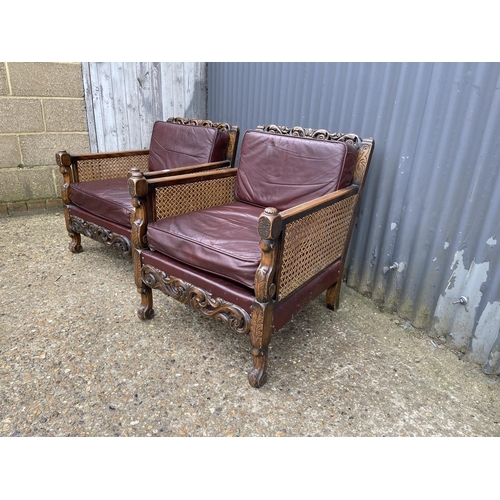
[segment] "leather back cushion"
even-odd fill
[[[280,135],[257,131],[247,131],[243,138],[236,182],[236,198],[240,201],[263,207],[272,207],[283,210],[350,185],[355,167],[358,152],[355,147],[346,143]]]
[[[229,139],[229,133],[215,128],[201,126],[187,125],[158,121],[153,125],[149,156],[149,171],[155,171],[183,167],[218,161],[225,160]]]

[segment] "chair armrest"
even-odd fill
[[[144,150],[133,150],[117,152],[101,153],[92,153],[81,155],[71,155],[65,151],[59,151],[56,155],[56,160],[64,177],[64,183],[69,184],[72,182],[82,182],[114,178],[127,177],[128,172],[133,168],[137,168],[145,173],[148,168],[149,149]]]
[[[357,194],[359,190],[359,186],[353,184],[349,187],[338,190],[310,201],[280,212],[284,225],[326,207],[339,202],[347,198]]]
[[[357,184],[280,212],[268,207],[259,219],[259,233],[261,237],[262,261],[256,275],[255,288],[262,281],[263,267],[267,268],[267,275],[272,275],[273,292],[277,301],[285,298],[340,258],[347,249],[349,238],[352,228],[359,188]],[[266,257],[265,246],[275,248],[272,263],[263,264]]]
[[[192,173],[222,169],[231,167],[231,162],[228,160],[224,160],[222,161],[202,164],[196,165],[177,168],[176,169],[166,170],[152,171],[144,172],[144,176],[149,179],[158,177],[162,177],[178,175],[182,175]]]
[[[139,150],[117,151],[113,152],[89,153],[80,155],[70,155],[73,161],[94,160],[99,159],[103,159],[119,157],[136,156],[145,155],[149,155],[149,149],[141,149]],[[58,153],[63,153],[70,154],[64,151]]]

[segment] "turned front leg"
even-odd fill
[[[263,304],[255,300],[251,312],[250,335],[250,339],[252,347],[253,368],[249,372],[248,377],[250,385],[256,388],[262,387],[267,382],[267,369],[268,349],[271,338],[273,309],[275,303],[271,302]]]

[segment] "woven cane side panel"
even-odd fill
[[[79,181],[82,182],[115,178],[125,178],[132,168],[139,168],[143,173],[148,170],[148,154],[142,155],[91,159],[78,161],[78,165]]]
[[[188,212],[225,204],[235,201],[234,192],[234,188],[236,176],[227,177],[212,179],[185,184],[181,184],[159,187],[155,190],[156,220],[158,220]]]
[[[279,281],[278,300],[283,299],[304,283],[315,276],[342,256],[357,195],[350,197],[285,225],[282,267]]]

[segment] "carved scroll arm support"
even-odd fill
[[[131,228],[131,233],[132,255],[134,270],[134,279],[138,292],[141,296],[141,304],[138,310],[138,315],[142,320],[151,319],[154,315],[152,289],[144,284],[142,278],[142,271],[141,254],[143,250],[147,248],[147,236],[146,238],[148,219],[147,201],[148,191],[148,183],[142,172],[137,168],[131,170],[128,179],[128,184],[129,192],[132,198],[132,209],[130,218]]]
[[[64,206],[63,207],[67,232],[71,239],[69,246],[69,250],[73,253],[80,253],[83,249],[81,242],[81,236],[79,232],[74,230],[68,209],[68,205],[71,203],[70,198],[70,187],[71,183],[75,182],[75,177],[71,155],[65,151],[59,151],[56,155],[56,161],[63,176],[63,182],[61,190],[61,195]]]
[[[261,252],[261,262],[256,272],[254,283],[255,299],[252,306],[250,333],[250,338],[252,349],[253,366],[248,375],[249,383],[254,387],[260,387],[265,384],[267,377],[266,371],[267,367],[268,349],[271,337],[274,300],[276,289],[274,278],[277,266],[277,260],[279,245],[278,239],[281,233],[281,217],[277,209],[269,207],[259,216],[258,229],[261,240],[260,244]]]

